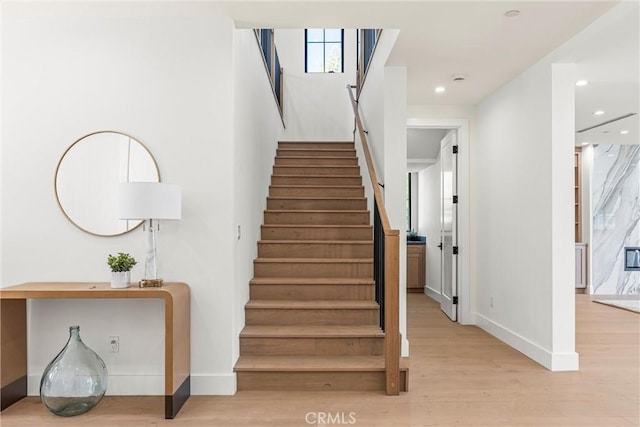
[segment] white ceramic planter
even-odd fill
[[[130,271],[125,272],[112,272],[111,288],[128,288],[130,281]]]

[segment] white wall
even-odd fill
[[[191,365],[193,394],[229,394],[235,392],[235,377],[232,370],[246,289],[247,273],[239,274],[252,257],[249,240],[256,237],[257,213],[243,213],[264,203],[266,164],[271,162],[266,153],[271,152],[278,127],[267,122],[274,113],[267,111],[263,117],[256,108],[269,104],[267,93],[244,70],[256,63],[248,35],[235,32],[231,20],[217,15],[212,4],[90,3],[8,3],[3,4],[2,191],[2,287],[28,281],[109,281],[106,254],[124,250],[142,260],[146,243],[141,230],[120,237],[100,238],[85,234],[66,221],[57,206],[53,192],[53,175],[57,162],[67,146],[84,134],[105,129],[125,131],[145,144],[157,160],[163,181],[180,184],[183,189],[183,220],[163,223],[159,239],[159,255],[165,281],[183,281],[191,285]],[[29,314],[29,393],[36,395],[40,372],[66,341],[68,325],[79,323],[84,340],[105,358],[111,372],[109,394],[163,394],[163,349],[162,303],[154,301],[39,301],[31,303]],[[120,354],[107,354],[107,336],[120,335]],[[255,189],[235,202],[236,192],[251,187],[251,180],[260,180]],[[241,83],[250,85],[251,93],[234,86],[234,63]],[[248,232],[239,243],[236,239],[236,224]],[[234,112],[248,113],[247,122],[234,121]],[[132,280],[142,277],[141,263],[133,269]],[[248,98],[257,100],[257,106],[249,106]],[[245,284],[242,290],[233,289],[239,283]]]
[[[356,83],[356,29],[344,29],[344,73],[305,73],[305,38],[304,29],[275,29],[275,41],[283,71],[285,101],[284,106],[284,116],[286,127],[283,140],[353,141],[353,115],[345,85]]]
[[[420,190],[419,201],[419,226],[418,231],[420,235],[426,236],[426,287],[429,288],[429,295],[437,298],[441,293],[441,256],[439,247],[441,228],[440,220],[441,212],[441,183],[440,156],[439,153],[437,163],[419,172],[419,186]]]
[[[478,106],[475,160],[476,171],[471,173],[476,187],[475,195],[476,240],[475,244],[477,315],[479,325],[550,369],[577,369],[577,355],[574,351],[573,296],[572,268],[573,264],[572,240],[570,233],[572,198],[569,191],[573,188],[571,173],[573,144],[573,85],[570,66],[552,70],[551,61],[547,60],[534,66],[487,98]]]
[[[384,88],[385,64],[399,34],[399,30],[384,30],[379,38],[374,55],[371,60],[369,68],[359,100],[360,113],[364,128],[368,133],[369,147],[380,183],[385,183],[384,157],[385,153],[384,125],[385,115],[385,95]],[[402,145],[406,154],[406,138]],[[402,149],[399,146],[395,148]]]
[[[398,30],[384,30],[378,42],[375,54],[372,59],[365,83],[359,98],[359,105],[365,128],[368,132],[369,144],[379,181],[384,184],[384,199],[391,227],[400,231],[400,261],[399,265],[400,307],[400,329],[403,337],[402,344],[402,355],[407,356],[409,350],[406,335],[406,234],[402,231],[406,229],[405,210],[407,161],[406,110],[406,67],[386,67],[385,63],[398,35]]]
[[[385,67],[384,72],[384,174],[385,178],[384,199],[391,227],[400,231],[399,283],[400,325],[400,330],[403,338],[402,347],[403,356],[408,356],[408,343],[405,338],[407,334],[406,299],[406,233],[401,232],[406,228],[405,202],[406,194],[406,178],[407,172],[406,161],[407,157],[406,148],[406,113],[407,91],[407,72],[406,67]]]
[[[249,282],[253,275],[253,260],[257,255],[257,242],[260,237],[260,226],[263,221],[263,212],[266,207],[266,199],[278,141],[283,131],[283,126],[253,30],[242,29],[234,31],[234,57],[235,81],[234,104],[235,116],[234,155],[235,173],[234,200],[235,224],[240,227],[240,235],[235,245],[235,308],[233,339],[233,361],[239,356],[239,334],[244,325],[244,304],[249,300]]]

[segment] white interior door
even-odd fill
[[[442,247],[441,256],[441,308],[451,320],[457,321],[457,200],[454,204],[454,195],[457,199],[457,153],[457,136],[454,130],[441,143],[441,243]]]

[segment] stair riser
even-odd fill
[[[302,262],[296,263],[272,263],[254,262],[254,277],[331,277],[354,278],[367,278],[369,279],[373,277],[373,267],[372,263],[306,263]]]
[[[305,165],[314,166],[358,166],[358,159],[349,157],[341,157],[323,158],[318,156],[314,157],[299,157],[275,157],[275,166],[283,166],[287,165],[294,166],[301,166]]]
[[[311,326],[365,325],[377,326],[379,322],[379,309],[295,309],[245,308],[245,325],[257,325],[284,326],[288,325]]]
[[[271,186],[269,190],[269,195],[272,197],[301,197],[299,196],[308,197],[364,197],[364,187],[359,187],[350,188],[346,187],[320,187],[316,188],[294,187],[275,187]]]
[[[283,355],[316,356],[382,356],[384,353],[384,338],[359,338],[355,337],[341,338],[283,338],[271,337],[267,338],[247,337],[240,337],[240,353],[243,355]]]
[[[372,227],[355,227],[351,228],[345,227],[306,227],[302,225],[298,227],[283,227],[263,225],[261,229],[261,236],[262,240],[347,240],[373,240],[373,232]]]
[[[273,391],[378,391],[385,389],[385,377],[384,372],[313,372],[290,372],[275,371],[271,372],[237,372],[237,387],[238,391],[250,390]]]
[[[250,298],[253,300],[356,300],[373,300],[375,297],[375,288],[373,284],[353,285],[340,284],[332,285],[327,284],[319,285],[315,284],[311,285],[298,284],[294,285],[268,285],[264,284],[256,285],[251,284],[250,287]]]
[[[267,203],[267,209],[282,210],[367,210],[367,203],[365,199],[279,199],[268,198]]]
[[[278,212],[266,211],[264,214],[264,224],[289,224],[332,225],[365,225],[369,224],[369,213],[367,212]]]
[[[295,148],[306,149],[354,149],[354,142],[298,142],[280,141],[278,144],[278,148],[287,149]]]
[[[328,243],[324,244],[308,243],[261,243],[258,244],[258,256],[262,258],[360,258],[373,258],[373,244],[340,244]]]
[[[325,166],[321,167],[305,166],[273,166],[273,175],[311,175],[344,176],[351,176],[360,175],[360,171],[358,166],[349,166],[337,167]]]
[[[299,175],[291,176],[284,176],[272,175],[271,182],[272,185],[315,185],[322,186],[320,185],[335,186],[362,186],[362,178],[359,176],[348,177],[340,176],[303,176]]]
[[[334,149],[315,149],[311,148],[305,149],[298,149],[278,148],[276,152],[276,156],[289,157],[347,157],[356,158],[356,154],[355,149],[342,150]]]

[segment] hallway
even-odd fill
[[[58,418],[48,413],[37,397],[30,397],[3,412],[0,421],[2,426],[155,426],[297,426],[314,425],[399,426],[626,426],[639,425],[640,316],[634,313],[592,303],[588,295],[576,295],[577,330],[576,347],[580,355],[581,371],[552,373],[476,327],[458,325],[449,321],[435,302],[422,294],[408,294],[409,339],[411,344],[410,392],[390,398],[378,392],[239,392],[234,396],[191,396],[176,420],[163,420],[162,397],[107,397],[93,412],[74,418]],[[333,423],[319,424],[318,419],[328,420],[330,415]]]

